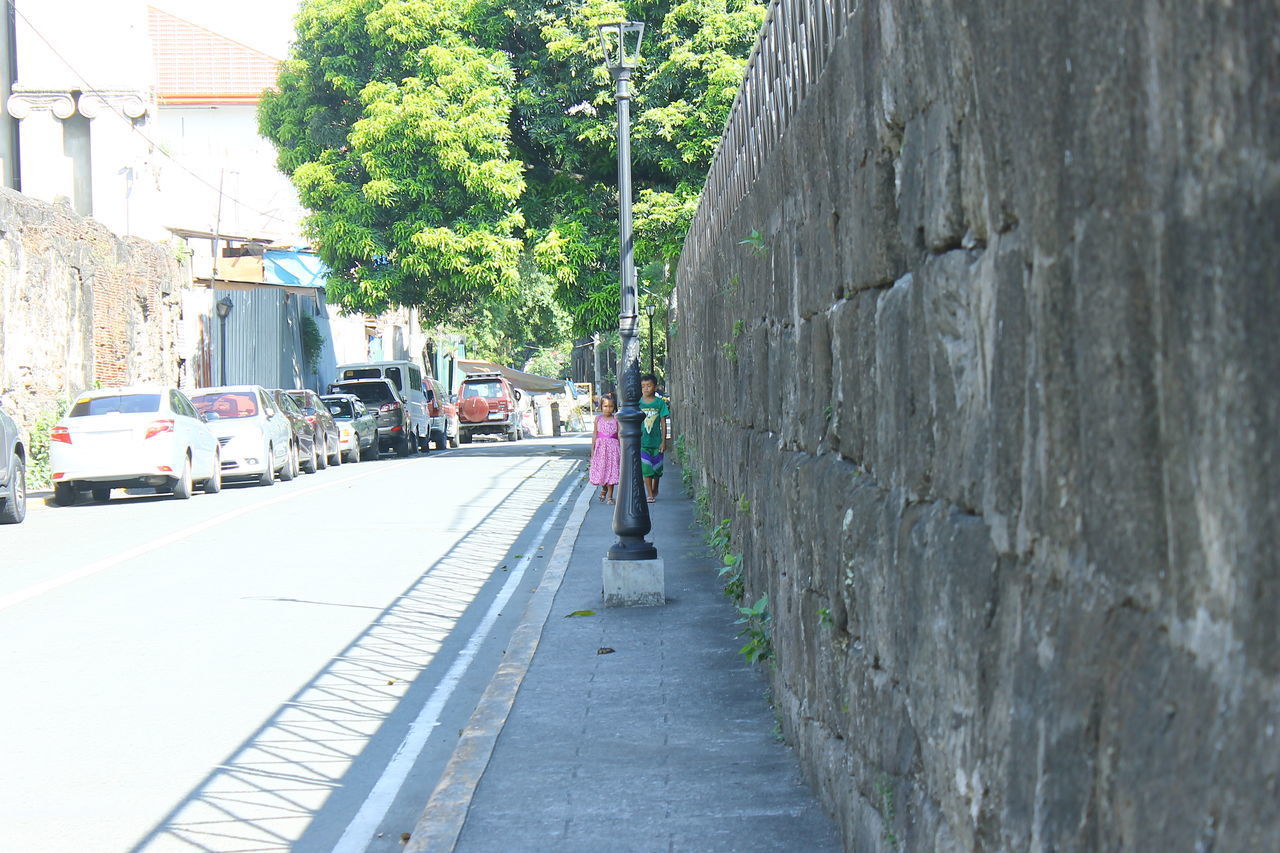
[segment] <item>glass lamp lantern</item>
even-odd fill
[[[641,22],[622,21],[597,25],[604,57],[604,64],[612,74],[616,75],[622,72],[628,73],[638,67],[640,60],[640,51],[645,25]]]

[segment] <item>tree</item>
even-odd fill
[[[261,130],[279,148],[279,165],[290,174],[311,214],[305,224],[332,272],[331,297],[351,309],[376,310],[395,304],[421,306],[428,320],[464,322],[522,289],[522,253],[529,252],[581,334],[617,323],[617,196],[612,85],[602,65],[594,24],[630,17],[650,22],[643,66],[635,76],[634,170],[637,260],[664,273],[677,256],[764,13],[760,0],[662,0],[624,5],[612,0],[536,3],[525,0],[306,0],[298,18],[296,46],[280,77],[279,92],[265,96],[260,113]]]
[[[522,369],[527,367],[530,359],[537,359],[540,371],[557,362],[556,357],[547,354],[561,352],[566,361],[571,350],[571,319],[558,302],[550,279],[534,267],[527,255],[518,272],[522,285],[518,293],[504,298],[491,297],[463,323],[443,327],[442,332],[462,335],[467,342],[467,351],[475,357]]]

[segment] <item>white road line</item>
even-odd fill
[[[59,588],[99,573],[132,559],[172,544],[258,509],[287,501],[319,490],[388,471],[410,463],[410,459],[388,465],[382,465],[373,471],[365,472],[299,489],[289,489],[285,494],[233,510],[95,562],[63,575],[16,591],[0,598],[0,612],[7,609]]]
[[[520,559],[467,643],[431,694],[400,745],[331,853],[364,853],[432,733],[446,704],[486,640],[501,611],[514,592],[543,541],[575,490],[571,484],[538,531],[536,539]],[[568,482],[577,482],[573,477],[579,466],[574,465],[565,476]]]

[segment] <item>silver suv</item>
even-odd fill
[[[15,524],[23,521],[26,513],[26,450],[20,433],[14,421],[0,408],[0,524]]]

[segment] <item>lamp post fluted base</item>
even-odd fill
[[[657,559],[657,549],[649,541],[642,538],[629,541],[620,538],[608,549],[607,554],[608,559],[618,561],[640,561]]]

